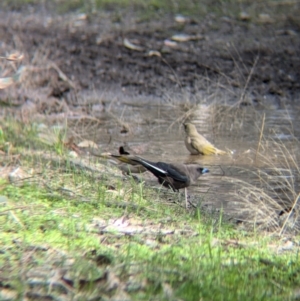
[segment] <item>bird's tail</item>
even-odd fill
[[[116,159],[121,162],[133,165],[135,165],[138,163],[134,161],[135,156],[129,155],[131,154],[127,151],[125,149],[123,146],[120,146],[119,149],[119,155],[114,155],[109,152],[106,152],[99,154],[92,152],[91,154],[97,157],[100,157],[106,159],[112,158]],[[138,159],[137,157],[136,159]]]
[[[112,155],[112,154],[108,152],[100,153],[100,154],[93,152],[91,152],[91,156],[92,155],[96,157],[99,157],[105,159],[109,159]]]
[[[203,149],[203,154],[206,155],[214,155],[212,154],[222,155],[226,154],[226,152],[222,150],[218,149],[212,145],[210,144],[211,145],[206,145]]]
[[[227,154],[227,152],[216,148],[216,152],[214,152],[218,155],[223,155]]]
[[[110,156],[113,158],[115,158],[121,162],[128,164],[135,165],[140,164],[142,165],[140,158],[136,156],[130,155],[122,155],[124,154],[119,155],[115,155],[111,154]]]

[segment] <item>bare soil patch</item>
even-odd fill
[[[268,94],[274,95],[278,101],[295,99],[300,90],[300,38],[299,32],[300,26],[295,17],[286,15],[279,20],[275,18],[259,24],[253,22],[208,15],[203,19],[190,19],[184,24],[177,23],[172,16],[167,16],[163,19],[140,22],[134,14],[126,14],[116,21],[112,13],[102,13],[96,16],[68,15],[58,16],[40,10],[38,13],[0,12],[0,35],[2,43],[2,52],[9,52],[15,49],[25,53],[28,65],[39,67],[30,73],[30,87],[47,88],[47,96],[60,99],[73,89],[68,82],[62,81],[56,70],[46,68],[54,63],[76,86],[76,90],[101,88],[106,89],[110,88],[129,89],[139,94],[161,95],[167,91],[179,91],[186,90],[193,93],[213,85],[227,89],[244,88],[252,92],[253,101],[263,101],[263,97]],[[164,40],[169,39],[175,34],[183,34],[201,37],[184,42],[179,42],[173,47],[167,46]],[[142,50],[129,49],[123,45],[125,38]],[[162,56],[148,54],[157,50]],[[48,72],[42,72],[43,66]],[[3,90],[0,95],[4,99]],[[236,95],[231,99],[236,101]],[[41,105],[40,110],[46,109]]]

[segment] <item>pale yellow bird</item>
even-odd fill
[[[200,134],[198,133],[196,128],[194,124],[189,123],[185,123],[184,126],[185,131],[186,135],[185,140],[185,145],[192,155],[211,155],[215,154],[220,155],[226,154],[226,152],[222,150],[218,149],[212,144],[204,137]]]

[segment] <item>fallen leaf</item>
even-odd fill
[[[143,48],[140,46],[136,45],[131,42],[126,38],[124,38],[123,43],[124,46],[129,49],[137,51],[143,51]]]
[[[77,146],[79,147],[86,148],[95,148],[97,149],[98,147],[96,143],[90,140],[85,140],[81,141]]]
[[[250,19],[250,15],[248,13],[244,12],[240,12],[239,17],[240,20],[245,21],[249,21]]]
[[[158,51],[152,50],[148,52],[148,56],[156,56],[161,57],[161,53]]]
[[[22,66],[18,69],[18,70],[12,77],[0,78],[0,89],[4,89],[8,87],[14,83],[19,81],[21,76],[22,76],[23,72],[25,71],[26,67]]]
[[[175,17],[175,21],[178,23],[186,23],[187,22],[187,18],[182,15],[176,15]]]
[[[264,23],[262,24],[266,24],[273,23],[273,19],[271,18],[269,14],[268,14],[263,13],[259,14],[259,22]]]
[[[169,47],[174,48],[178,46],[179,45],[175,42],[168,39],[167,39],[165,40],[164,41],[164,45]]]
[[[182,42],[187,42],[187,41],[203,39],[204,37],[201,35],[190,35],[182,33],[183,34],[177,34],[172,36],[171,38],[173,41]]]
[[[17,52],[17,53],[10,54],[7,58],[6,56],[6,60],[11,61],[19,61],[23,59],[24,57],[24,55],[20,53]]]

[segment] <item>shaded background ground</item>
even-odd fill
[[[128,88],[137,93],[163,96],[164,93],[187,91],[193,93],[213,88],[217,85],[225,90],[235,91],[241,88],[251,92],[251,101],[262,102],[265,96],[272,95],[277,102],[288,99],[295,100],[299,94],[299,53],[300,49],[299,34],[298,4],[280,4],[272,3],[267,7],[258,5],[254,14],[243,18],[240,14],[248,11],[243,9],[228,10],[229,16],[221,12],[188,16],[183,24],[174,20],[174,14],[153,14],[143,19],[140,11],[124,10],[82,15],[77,13],[59,16],[44,7],[36,7],[30,10],[24,8],[22,12],[1,11],[0,33],[3,53],[16,49],[26,54],[26,63],[35,66],[46,67],[53,62],[75,83],[77,92],[83,89],[115,89]],[[60,84],[56,72],[38,73],[32,71],[30,78],[35,87],[50,87],[50,95],[59,99],[66,94],[70,87]],[[164,42],[175,34],[185,34],[201,38],[177,44],[173,47],[168,47]],[[125,47],[123,42],[125,38],[142,47],[140,52]],[[149,51],[159,51],[162,56],[149,56]],[[230,98],[234,101],[242,95],[238,94]]]

